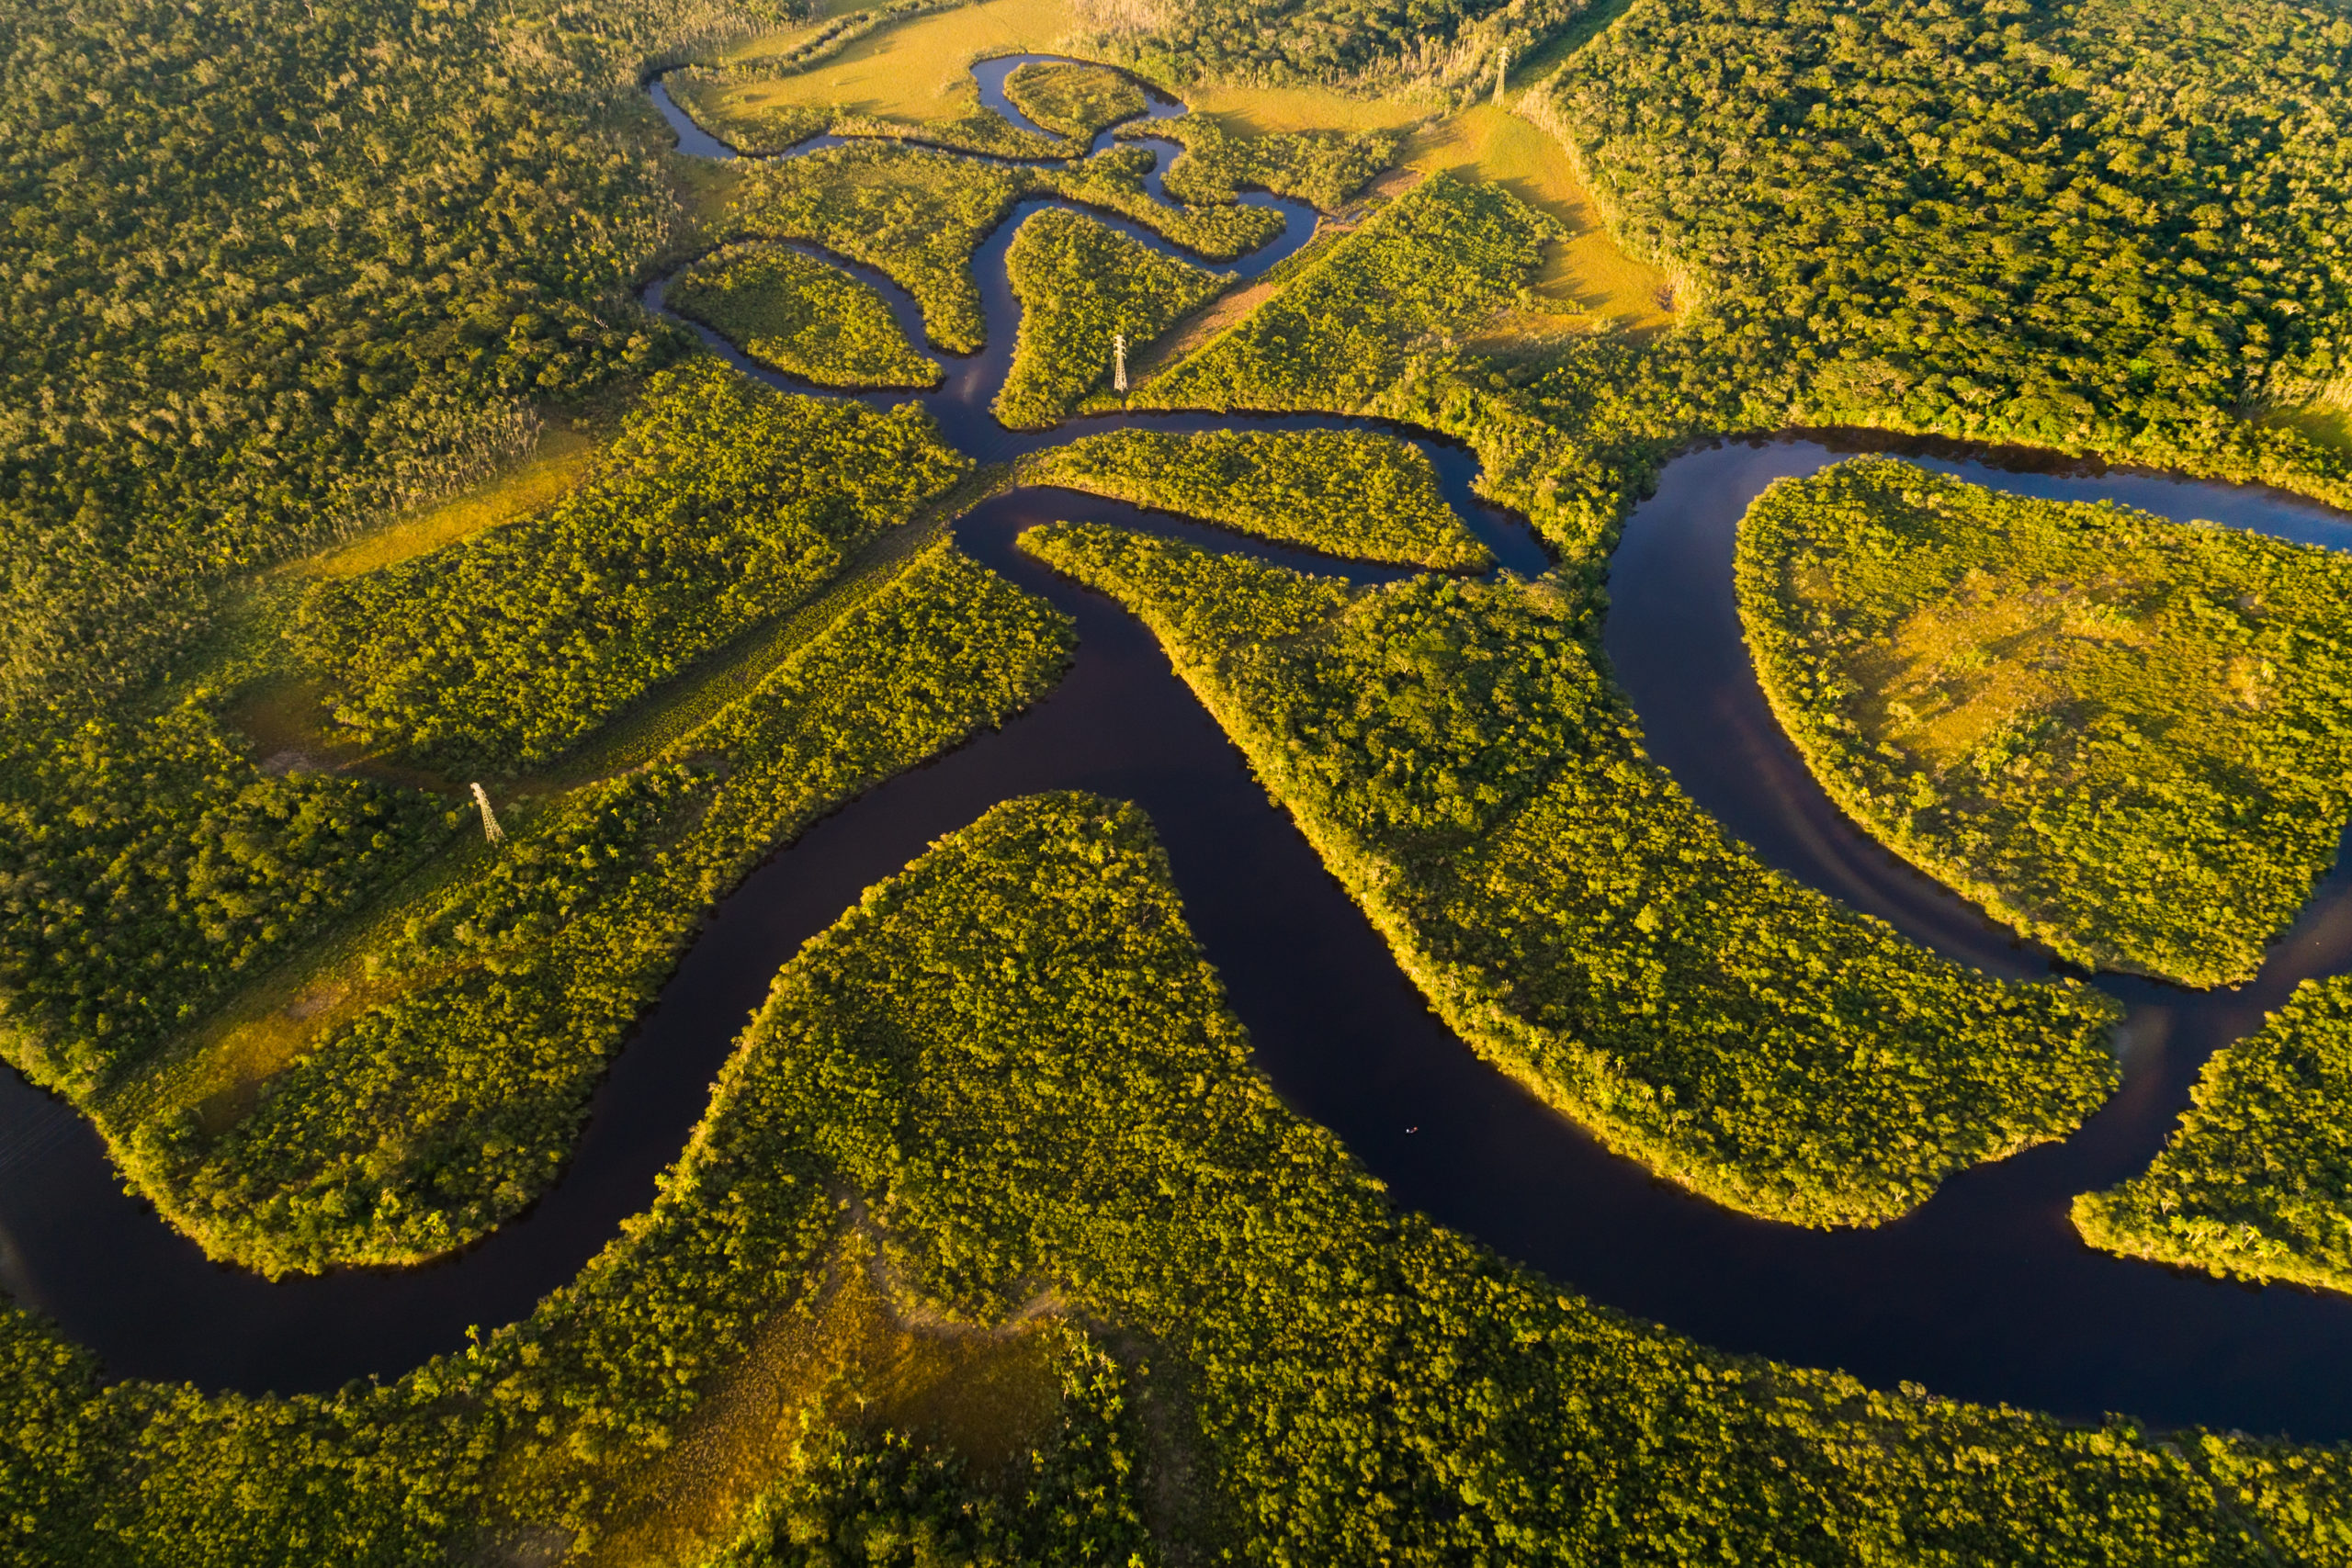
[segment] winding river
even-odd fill
[[[709,1083],[776,968],[874,883],[1007,796],[1063,787],[1136,800],[1166,841],[1190,919],[1272,1080],[1291,1105],[1331,1128],[1403,1202],[1600,1301],[1717,1346],[2088,1419],[2106,1412],[2325,1440],[2352,1437],[2352,1299],[2281,1287],[2253,1289],[2110,1257],[2085,1247],[2065,1218],[2072,1195],[2136,1174],[2162,1143],[2207,1055],[2253,1028],[2304,976],[2352,969],[2352,876],[2339,864],[2252,985],[2211,995],[2102,976],[2129,1008],[2122,1090],[2075,1137],[1959,1175],[1915,1214],[1871,1232],[1815,1232],[1742,1217],[1649,1178],[1487,1067],[1429,1012],[1380,940],[1132,617],[1014,550],[1021,528],[1058,518],[1112,521],[1369,582],[1398,575],[1257,544],[1097,497],[1025,490],[990,500],[956,525],[966,551],[1076,618],[1081,651],[1068,677],[1038,705],[933,763],[890,781],[802,834],[722,902],[605,1080],[567,1173],[535,1209],[458,1257],[412,1270],[352,1270],[277,1284],[212,1263],[123,1190],[92,1128],[62,1103],[0,1073],[0,1285],[97,1351],[112,1373],[284,1393],[398,1372],[462,1344],[469,1327],[519,1318],[642,1208],[704,1106]],[[1830,804],[1776,727],[1747,660],[1731,589],[1735,525],[1765,484],[1836,460],[1822,441],[1788,440],[1698,449],[1674,461],[1630,521],[1612,563],[1606,649],[1660,764],[1763,860],[1944,953],[2007,976],[2047,974],[2050,963],[1871,841]],[[2022,470],[1923,454],[1928,464],[1994,486],[2070,499],[2104,498],[2337,547],[2352,547],[2352,519],[2265,493],[2134,475]],[[977,254],[989,344],[922,395],[952,443],[987,461],[1069,440],[1075,432],[1008,433],[986,411],[1008,365],[1019,316],[1001,262],[1024,201]],[[1470,454],[1420,436],[1451,500],[1511,570],[1540,571],[1545,559],[1522,524],[1476,501]],[[1231,270],[1261,272],[1312,234],[1311,210],[1259,194],[1285,217],[1285,233]],[[1165,416],[1152,429],[1362,425],[1365,421]],[[690,153],[733,155],[676,111],[657,82],[651,90]],[[1001,93],[1014,58],[976,67],[985,102],[1025,127]],[[876,285],[920,343],[913,302],[868,268],[851,269]],[[1164,172],[1174,145],[1148,140]]]

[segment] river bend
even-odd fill
[[[2075,1137],[1961,1174],[1913,1215],[1871,1231],[1815,1232],[1740,1216],[1649,1178],[1487,1067],[1435,1019],[1361,914],[1134,618],[1016,551],[1018,531],[1056,518],[1117,523],[1368,582],[1400,575],[1253,543],[1116,502],[1057,491],[1019,491],[984,502],[955,525],[964,550],[1077,620],[1080,653],[1067,678],[1037,705],[934,762],[892,780],[804,832],[722,901],[606,1077],[565,1175],[533,1210],[459,1256],[412,1270],[348,1270],[276,1284],[212,1262],[123,1190],[92,1127],[62,1103],[0,1072],[0,1284],[97,1352],[111,1373],[288,1393],[401,1371],[463,1344],[469,1327],[520,1318],[642,1209],[704,1107],[709,1084],[778,967],[871,886],[1008,796],[1085,788],[1140,804],[1167,846],[1189,918],[1272,1081],[1293,1107],[1331,1128],[1402,1202],[1597,1299],[1713,1345],[2088,1419],[2106,1412],[2326,1440],[2352,1436],[2352,1298],[2220,1282],[2092,1251],[2066,1221],[2072,1196],[2138,1173],[2162,1143],[2207,1055],[2251,1030],[2304,976],[2352,970],[2352,878],[2339,863],[2252,985],[2211,995],[2101,976],[2129,1009],[2122,1090]],[[1732,541],[1747,504],[1776,476],[1809,473],[1838,456],[1820,442],[1790,440],[1698,449],[1669,464],[1612,558],[1605,649],[1659,763],[1764,861],[1951,956],[2005,976],[2046,974],[2050,962],[1870,840],[1826,799],[1767,708],[1742,641],[1732,585]],[[1129,423],[1166,429],[1363,426],[1340,417],[1117,416],[1013,434],[989,415],[1019,323],[1002,258],[1019,221],[1049,200],[1021,202],[976,254],[989,342],[930,392],[855,394],[876,404],[922,400],[963,451],[993,461]],[[2340,548],[2352,547],[2352,519],[2267,493],[2137,475],[2019,471],[1928,455],[1917,459],[1988,485],[2070,499],[2107,498]],[[1523,523],[1479,502],[1469,452],[1405,431],[1434,460],[1448,498],[1510,570],[1533,574],[1547,563]],[[1259,273],[1306,242],[1316,219],[1304,205],[1253,193],[1285,217],[1283,235],[1228,270]],[[657,81],[650,90],[689,154],[734,155],[677,111]],[[1026,128],[1001,86],[1021,56],[976,66],[984,102]],[[916,344],[924,341],[912,300],[871,268],[849,266],[880,289]],[[706,332],[712,347],[774,385],[819,391],[757,367]],[[1153,139],[1152,195],[1178,148]],[[1132,222],[1104,219],[1158,251],[1183,254]]]

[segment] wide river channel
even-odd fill
[[[988,501],[955,525],[963,549],[1076,619],[1080,652],[1068,677],[1038,705],[933,763],[887,783],[801,835],[720,904],[600,1088],[572,1163],[543,1201],[472,1249],[417,1269],[351,1270],[277,1284],[211,1262],[124,1189],[89,1123],[62,1102],[0,1072],[0,1285],[99,1353],[110,1373],[289,1393],[402,1371],[529,1311],[642,1209],[704,1107],[709,1084],[776,969],[874,884],[1009,796],[1076,788],[1137,801],[1167,843],[1190,919],[1272,1079],[1291,1105],[1335,1131],[1396,1199],[1592,1298],[1716,1346],[2087,1419],[2105,1413],[2330,1441],[2352,1436],[2352,1299],[2284,1287],[2251,1288],[2111,1257],[2083,1246],[2066,1218],[2072,1196],[2138,1173],[2163,1143],[2208,1055],[2248,1032],[2304,977],[2352,969],[2352,879],[2339,863],[2253,984],[2206,995],[2120,976],[2098,981],[2127,1004],[2121,1091],[2074,1138],[1961,1174],[1913,1215],[1871,1231],[1814,1231],[1743,1217],[1648,1177],[1486,1066],[1432,1015],[1365,919],[1131,616],[1017,552],[1018,531],[1055,518],[1110,521],[1367,582],[1400,575],[1272,547],[1099,498],[1029,489]],[[2049,974],[2050,961],[1886,852],[1832,806],[1776,726],[1748,663],[1732,592],[1736,523],[1766,484],[1837,460],[1822,442],[1792,439],[1697,449],[1673,461],[1628,524],[1611,566],[1605,649],[1660,765],[1765,862],[1951,956],[2004,976]],[[1917,451],[1914,459],[1994,487],[2068,499],[2106,499],[2329,547],[2352,549],[2352,518],[2269,494],[2145,476],[2002,468]],[[1018,205],[977,253],[989,342],[929,393],[860,394],[874,403],[922,400],[961,450],[989,462],[1146,417],[1088,419],[1046,434],[1009,433],[988,413],[1019,325],[1003,253],[1035,200]],[[1431,457],[1452,502],[1512,571],[1533,575],[1548,563],[1524,525],[1472,495],[1476,461],[1462,449],[1401,431]],[[1284,233],[1229,270],[1257,274],[1306,242],[1316,216],[1301,204],[1250,195],[1283,216]],[[1361,420],[1148,416],[1153,429],[1351,427]],[[657,82],[650,90],[691,154],[734,155],[683,117]],[[977,66],[983,100],[1025,128],[1001,92],[1015,58]],[[849,269],[879,288],[919,343],[913,302],[869,268]],[[736,364],[792,390],[812,389],[760,368],[705,334]],[[1105,220],[1162,252],[1170,248],[1132,223]],[[1163,173],[1176,146],[1147,140]]]

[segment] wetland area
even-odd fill
[[[1684,1562],[2352,1568],[2352,454],[2341,427],[2352,356],[2352,28],[2290,0],[1853,0],[1830,12],[1706,0],[1308,7],[1285,0],[324,0],[304,6],[34,0],[0,42],[20,180],[0,254],[0,1560],[60,1568],[770,1568]]]
[[[2352,1436],[2352,1393],[2329,1374],[2352,1349],[2352,1302],[2289,1288],[2254,1290],[2095,1253],[2066,1221],[2067,1201],[2141,1169],[2176,1118],[2207,1055],[2251,1030],[2301,978],[2352,970],[2352,875],[2333,872],[2252,986],[2209,995],[2111,976],[2098,982],[2125,1003],[2123,1089],[2074,1138],[1956,1176],[1923,1210],[1877,1229],[1825,1233],[1745,1218],[1683,1193],[1607,1151],[1477,1060],[1432,1014],[1373,931],[1132,617],[1012,548],[1021,529],[1053,519],[1114,523],[1367,582],[1402,576],[1258,544],[1100,497],[1021,490],[980,503],[955,525],[967,553],[1076,619],[1081,653],[1069,676],[1035,709],[822,820],[724,900],[602,1086],[563,1179],[531,1212],[459,1256],[413,1270],[353,1270],[276,1283],[213,1263],[120,1187],[95,1134],[63,1105],[10,1077],[0,1102],[0,1279],[123,1374],[286,1393],[393,1373],[463,1344],[467,1328],[523,1315],[648,1201],[774,969],[868,886],[1001,800],[1047,789],[1084,789],[1142,805],[1168,845],[1190,917],[1272,1080],[1294,1107],[1334,1130],[1400,1201],[1602,1301],[1714,1345],[2088,1419],[2106,1412],[2327,1439]],[[1749,665],[1731,585],[1736,525],[1768,482],[1835,461],[1832,445],[1781,440],[1702,448],[1668,463],[1611,558],[1606,648],[1655,756],[1707,811],[1772,865],[1947,955],[2004,977],[2048,974],[2051,962],[1891,856],[1831,805],[1778,728]],[[1019,204],[976,255],[989,343],[920,399],[960,450],[996,461],[1127,423],[1155,430],[1360,427],[1334,417],[1100,416],[1045,434],[1007,432],[987,411],[1009,365],[1019,318],[1002,258],[1035,201]],[[1958,459],[1919,450],[1924,465],[1996,488],[2067,500],[2106,499],[2335,548],[2352,547],[2352,521],[2294,499],[2134,473],[2033,472],[2029,453]],[[1451,502],[1503,564],[1524,577],[1546,565],[1524,525],[1477,498],[1470,453],[1417,434]],[[1233,267],[1251,276],[1304,244],[1316,221],[1306,204],[1259,196],[1284,214],[1285,233]],[[1022,124],[1001,90],[1013,58],[978,69],[983,102]],[[687,152],[732,156],[661,98]],[[901,289],[860,267],[916,340],[922,321]],[[731,364],[797,391],[798,387],[700,329]],[[1139,243],[1182,254],[1140,225],[1117,224]]]

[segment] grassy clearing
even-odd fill
[[[2287,426],[2321,446],[2352,456],[2352,383],[2345,383],[2301,405],[2279,411],[2272,416],[2271,422]]]
[[[1326,130],[1362,132],[1407,130],[1433,117],[1434,104],[1416,98],[1359,97],[1317,87],[1251,87],[1204,85],[1185,88],[1179,94],[1193,113],[1216,119],[1229,133],[1238,137]]]
[[[2113,1189],[2075,1198],[2073,1218],[2086,1241],[2110,1251],[2259,1281],[2284,1280],[2321,1289],[2352,1291],[2352,978],[2306,981],[2259,1032],[2220,1051],[2207,1063],[2193,1091],[2193,1104],[2147,1172]]]
[[[281,570],[289,575],[311,580],[349,579],[398,564],[483,531],[548,509],[590,473],[602,448],[617,428],[617,420],[597,420],[583,425],[558,424],[544,428],[529,457],[460,496],[395,518],[380,529],[336,547],[302,558]]]
[[[1664,273],[1626,254],[1605,231],[1598,210],[1567,153],[1556,140],[1529,121],[1489,104],[1472,107],[1415,134],[1400,154],[1407,166],[1428,173],[1442,170],[1502,186],[1528,205],[1558,220],[1563,231],[1548,249],[1544,266],[1532,281],[1532,299],[1498,320],[1484,336],[1497,342],[1610,327],[1646,333],[1669,326],[1673,320],[1671,282]]]
[[[1742,525],[1738,570],[1742,613],[1767,695],[1815,773],[1849,813],[1907,859],[2075,961],[2211,987],[2249,978],[2332,860],[2352,800],[2352,640],[2343,633],[2343,605],[2352,598],[2352,557],[2211,526],[2180,525],[2123,508],[2038,502],[1943,478],[1893,459],[1858,459],[1768,491]]]
[[[1080,24],[1069,0],[985,0],[933,13],[874,33],[808,70],[791,74],[729,83],[714,98],[719,110],[732,115],[770,114],[781,109],[802,108],[916,123],[952,122],[978,108],[967,68],[977,60],[1012,53],[1053,51]],[[751,41],[718,57],[722,67],[755,69],[763,57],[786,52],[793,34]]]
[[[1506,95],[1517,94],[1549,78],[1632,8],[1636,0],[1593,0],[1577,17],[1565,26],[1534,51],[1510,62]]]
[[[671,1447],[628,1476],[605,1529],[574,1568],[639,1568],[646,1563],[699,1563],[726,1545],[758,1495],[789,1476],[802,1460],[811,1426],[837,1425],[915,1431],[983,1472],[996,1470],[1046,1435],[1059,1414],[1060,1386],[1045,1325],[1023,1324],[1004,1333],[944,1333],[910,1323],[876,1281],[865,1236],[853,1234],[833,1263],[833,1283],[820,1299],[789,1307],[759,1331],[743,1358],[717,1379]]]
[[[1492,104],[1476,104],[1444,118],[1433,118],[1429,102],[1409,98],[1356,99],[1325,89],[1201,87],[1183,94],[1193,113],[1213,119],[1238,138],[1309,131],[1412,131],[1399,155],[1403,165],[1424,174],[1442,170],[1502,185],[1526,203],[1561,220],[1565,230],[1535,281],[1533,307],[1498,322],[1493,336],[1499,342],[1608,325],[1645,333],[1663,329],[1674,320],[1667,275],[1626,254],[1606,232],[1598,209],[1565,148],[1544,130]],[[1566,46],[1513,71],[1513,92],[1567,58]]]

